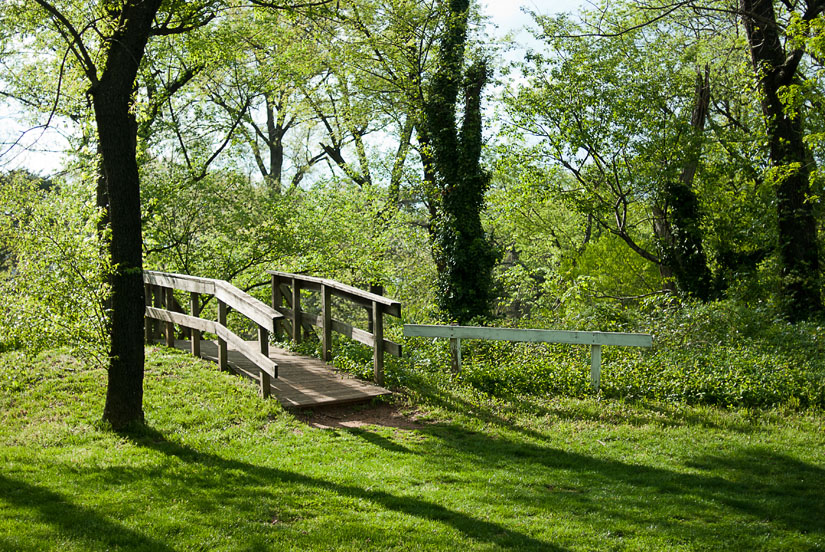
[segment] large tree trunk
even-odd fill
[[[778,227],[778,245],[782,270],[782,305],[785,313],[791,321],[801,320],[824,311],[820,290],[820,270],[816,222],[813,211],[813,204],[806,199],[810,196],[810,177],[814,161],[803,140],[804,132],[801,112],[792,117],[787,114],[779,95],[780,90],[799,81],[797,70],[804,51],[798,45],[796,50],[786,51],[782,43],[772,0],[741,0],[742,16],[747,35],[755,71],[760,80],[760,97],[763,113],[766,119],[771,163],[775,171]],[[802,19],[810,20],[823,11],[823,1],[811,1]]]
[[[125,3],[120,19],[121,23],[111,40],[103,74],[91,91],[97,126],[102,170],[108,198],[111,234],[110,251],[114,273],[111,279],[111,332],[107,395],[103,418],[119,429],[144,419],[142,406],[144,358],[143,334],[144,294],[142,278],[142,245],[139,173],[136,158],[137,125],[130,111],[136,74],[150,34],[152,22],[162,0],[132,0]]]
[[[430,229],[433,240],[433,255],[438,273],[438,304],[450,318],[464,324],[475,317],[488,315],[492,285],[492,268],[496,260],[491,245],[484,234],[480,218],[489,179],[480,164],[482,138],[481,127],[481,93],[487,79],[487,71],[484,63],[477,63],[463,72],[469,0],[450,0],[447,25],[441,40],[439,67],[432,79],[424,105],[420,132],[425,172],[432,180],[427,185],[429,189]],[[463,80],[464,87],[464,117],[460,131],[456,119],[457,101]]]

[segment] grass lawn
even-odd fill
[[[405,417],[373,417],[384,405],[315,414],[285,411],[274,401],[258,400],[255,385],[173,350],[151,349],[148,357],[144,401],[148,428],[128,436],[115,434],[99,423],[105,392],[105,371],[87,368],[59,352],[29,360],[14,352],[0,356],[0,551],[275,550],[825,550],[825,436],[822,412],[738,411],[657,403],[562,399],[512,402],[488,399],[436,377],[422,378],[391,407]],[[362,425],[349,422],[360,419],[377,423]]]

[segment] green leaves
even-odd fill
[[[8,259],[5,266],[0,266],[0,293],[5,299],[0,311],[0,349],[20,347],[33,351],[64,345],[73,347],[77,353],[101,365],[106,362],[108,318],[105,303],[108,293],[106,277],[110,270],[102,243],[97,234],[98,209],[87,198],[93,196],[88,186],[63,182],[44,187],[38,180],[21,173],[9,173],[0,179],[0,211],[6,216],[0,217],[0,245],[8,250]]]

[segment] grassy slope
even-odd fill
[[[253,385],[179,353],[157,349],[148,357],[145,401],[148,429],[130,437],[114,435],[97,422],[103,407],[105,372],[86,368],[57,353],[30,362],[15,354],[0,356],[0,550],[599,550],[800,550],[825,548],[825,436],[822,413],[801,414],[587,400],[562,399],[519,403],[494,402],[436,381],[420,383],[403,409],[417,409],[421,418],[415,430],[370,426],[354,429],[315,429],[270,401],[258,400]]]

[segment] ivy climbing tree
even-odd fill
[[[439,57],[435,74],[429,84],[423,107],[422,120],[418,127],[425,177],[428,181],[430,216],[430,230],[433,241],[433,252],[438,274],[438,298],[440,307],[448,317],[461,323],[488,314],[492,284],[492,269],[496,259],[492,245],[485,235],[480,217],[490,176],[480,165],[482,138],[481,94],[489,75],[485,60],[476,60],[465,69],[469,0],[450,0],[445,11],[445,23],[439,46]],[[457,114],[460,93],[463,94],[463,118],[459,126]]]

